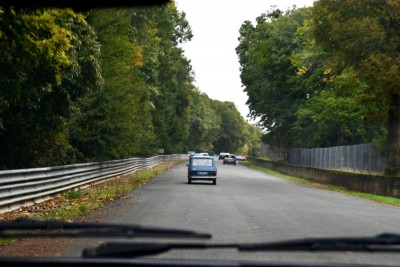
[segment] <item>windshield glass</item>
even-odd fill
[[[21,1],[0,3],[0,222],[10,222],[22,218],[31,220],[94,223],[89,228],[79,224],[73,230],[64,225],[41,226],[33,230],[52,234],[33,238],[4,234],[0,228],[0,258],[15,256],[112,258],[108,253],[143,259],[170,259],[281,262],[295,264],[351,264],[400,266],[400,200],[400,4],[399,0],[239,1],[195,1],[173,0],[107,4],[81,4],[76,0],[58,5],[41,2],[26,4]],[[116,241],[135,243],[133,249],[105,242]],[[300,240],[300,244],[278,244],[274,242]],[[153,247],[154,243],[173,243],[166,247]],[[141,230],[123,225],[147,226]],[[318,241],[313,238],[339,238]],[[61,237],[53,233],[69,233]],[[119,226],[110,228],[105,223]]]
[[[199,165],[197,166],[212,166],[212,160],[210,159],[200,159],[202,158],[198,159],[196,158],[192,160],[193,165],[195,166]]]

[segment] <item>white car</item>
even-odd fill
[[[224,159],[225,156],[230,155],[230,153],[223,152],[222,151],[219,155],[218,159],[221,160],[219,159]]]

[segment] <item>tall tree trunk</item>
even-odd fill
[[[387,165],[385,169],[385,175],[395,175],[399,172],[400,162],[399,157],[400,159],[400,95],[393,93],[391,99],[388,117],[388,140],[387,146],[388,152]]]

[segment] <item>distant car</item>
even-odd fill
[[[218,159],[220,160],[224,158],[226,156],[230,154],[231,153],[221,152],[219,155]]]
[[[223,159],[223,164],[231,164],[236,165],[236,156],[234,154],[230,154],[226,156]]]
[[[194,155],[189,159],[189,163],[187,164],[188,168],[188,181],[189,185],[194,180],[212,181],[214,185],[216,185],[217,177],[217,169],[216,165],[215,158],[211,156]]]
[[[239,161],[245,161],[246,159],[246,157],[242,155],[236,155],[236,159]]]

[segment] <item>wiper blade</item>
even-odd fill
[[[391,252],[400,252],[400,234],[384,233],[371,237],[346,237],[324,238],[311,238],[269,243],[247,244],[240,244],[238,248],[241,251],[350,251]]]
[[[142,237],[165,238],[211,238],[211,235],[207,233],[201,233],[193,231],[178,229],[159,228],[153,227],[147,227],[136,225],[113,224],[101,223],[87,223],[71,222],[73,223],[55,220],[46,220],[42,221],[29,219],[17,219],[17,220],[5,222],[0,222],[0,237],[75,237]]]
[[[284,241],[280,242],[258,243],[165,243],[128,243],[106,242],[98,247],[84,250],[82,256],[85,258],[133,258],[143,256],[154,255],[166,252],[173,249],[223,249],[237,249],[240,251],[293,251],[350,251],[354,252],[358,251],[369,252],[400,252],[400,235],[396,234],[381,234],[373,237],[353,237],[323,238],[312,238]]]
[[[123,257],[127,258],[131,258],[143,256],[154,255],[166,252],[173,249],[197,249],[220,248],[237,248],[237,244],[218,244],[196,243],[137,243],[107,242],[99,246],[99,247],[91,249],[85,249],[82,254],[82,257],[87,258],[119,258]]]

